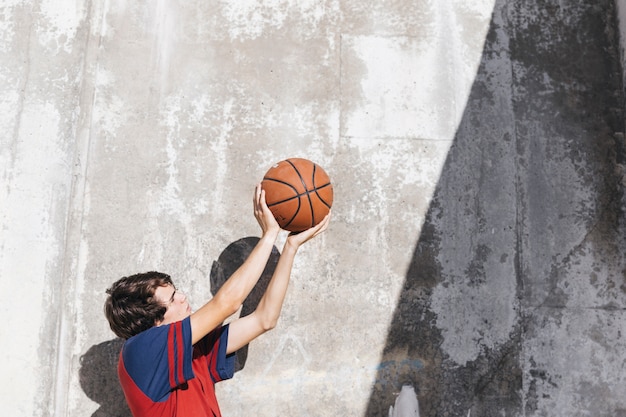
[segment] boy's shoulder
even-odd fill
[[[190,325],[189,318],[180,322],[159,326],[155,326],[140,333],[128,339],[124,344],[122,350],[122,355],[126,361],[129,358],[138,356],[145,359],[150,360],[163,354],[168,350],[168,343],[183,344],[184,334],[190,331]]]

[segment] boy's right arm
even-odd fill
[[[265,193],[259,184],[255,188],[254,201],[254,214],[262,230],[262,236],[259,241],[246,260],[224,284],[211,300],[190,316],[192,335],[192,343],[194,344],[215,328],[222,324],[224,320],[236,312],[257,283],[266,265],[279,232],[280,228],[265,201]]]

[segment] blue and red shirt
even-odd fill
[[[189,317],[182,321],[149,329],[128,339],[123,346],[118,365],[118,374],[129,407],[134,417],[175,417],[200,416],[217,417],[221,416],[214,390],[214,383],[233,377],[234,371],[235,355],[226,355],[228,332],[228,325],[217,328],[193,346],[191,340],[191,326]]]

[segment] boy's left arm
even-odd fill
[[[233,321],[230,325],[228,341],[227,353],[233,353],[260,335],[274,328],[279,318],[287,290],[296,253],[301,245],[326,230],[330,221],[330,212],[319,224],[305,231],[295,234],[289,234],[273,275],[263,296],[254,312],[246,316]]]

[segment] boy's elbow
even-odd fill
[[[226,316],[229,316],[236,313],[239,309],[241,307],[241,303],[237,302],[233,298],[225,296],[221,296],[218,292],[215,297],[213,301],[217,303],[222,311]]]
[[[261,328],[263,332],[264,333],[274,329],[277,325],[278,321],[278,317],[274,318],[264,318],[261,322]]]
[[[272,330],[277,326],[278,320],[274,320],[269,322],[264,327],[264,331],[267,331],[265,332]]]
[[[228,314],[228,316],[230,316],[238,312],[241,307],[241,304],[232,304],[228,306],[226,310]]]

